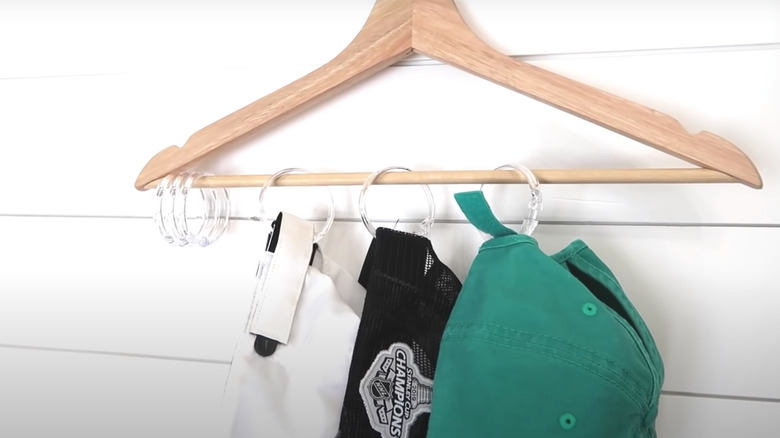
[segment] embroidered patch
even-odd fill
[[[430,413],[433,381],[421,375],[418,367],[414,360],[414,354],[410,347],[403,343],[394,343],[386,350],[380,352],[361,381],[359,389],[372,427],[384,438],[404,438],[408,436],[409,429],[419,415],[425,412]]]

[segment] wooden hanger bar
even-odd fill
[[[253,133],[260,133],[416,52],[456,67],[669,154],[700,167],[712,169],[731,176],[733,181],[755,188],[763,187],[761,176],[749,158],[738,148],[727,140],[705,131],[694,134],[688,133],[676,119],[647,107],[499,53],[484,42],[468,28],[452,0],[377,0],[366,22],[353,41],[331,61],[303,77],[195,132],[182,147],[170,146],[157,153],[145,166],[136,180],[135,187],[140,190],[146,190],[151,182],[191,165],[217,149]]]
[[[620,184],[635,183],[639,184],[678,183],[735,183],[734,177],[713,170],[690,168],[678,169],[599,169],[577,170],[556,170],[550,169],[532,170],[541,184]],[[467,171],[433,171],[389,172],[381,174],[372,184],[402,185],[407,184],[495,184],[527,183],[525,177],[516,171],[508,170],[471,170]],[[360,185],[368,178],[371,172],[287,174],[281,176],[274,182],[273,186],[337,186]],[[192,186],[198,188],[237,188],[262,187],[272,175],[229,175],[225,176],[204,176],[197,179]],[[159,180],[150,183],[145,189],[153,189],[159,184]]]

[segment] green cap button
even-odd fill
[[[596,305],[592,303],[585,303],[582,307],[582,311],[585,315],[589,316],[593,316],[597,314],[598,313],[598,309]]]
[[[576,418],[571,414],[566,414],[562,415],[559,420],[560,425],[562,429],[567,430],[571,430],[575,427],[576,423]]]

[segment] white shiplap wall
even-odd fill
[[[4,233],[0,273],[0,436],[159,437],[214,437],[214,418],[264,233],[259,223],[245,219],[257,213],[257,189],[232,190],[235,219],[223,239],[205,250],[166,247],[150,222],[154,194],[133,190],[134,178],[149,158],[165,145],[182,144],[192,132],[325,63],[352,39],[369,12],[373,1],[168,2],[78,2],[8,1],[0,3],[0,223]],[[658,424],[659,437],[777,437],[780,411],[780,326],[777,316],[779,274],[773,252],[780,244],[780,131],[780,2],[767,0],[650,2],[459,0],[458,5],[473,28],[497,49],[676,116],[691,131],[707,129],[736,143],[754,160],[766,183],[760,192],[736,185],[544,186],[545,206],[535,237],[551,253],[578,237],[588,242],[615,272],[649,325],[664,356],[667,376]],[[223,173],[269,173],[292,166],[324,171],[368,171],[395,164],[420,169],[490,168],[512,161],[534,168],[685,166],[675,159],[452,68],[421,59],[388,70],[270,132],[214,157],[203,169]],[[439,221],[430,236],[440,256],[463,278],[481,240],[451,200],[454,192],[475,187],[434,186]],[[370,238],[356,215],[357,188],[334,188],[338,220],[322,244],[326,251],[356,276]],[[381,224],[410,228],[426,211],[417,187],[372,188],[368,208]],[[311,218],[323,217],[320,188],[274,188],[269,194],[269,211],[280,207]],[[512,224],[522,217],[526,188],[496,186],[485,189],[499,216]]]

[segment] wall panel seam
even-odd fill
[[[122,357],[142,359],[200,363],[223,365],[230,365],[230,360],[222,360],[202,358],[196,358],[180,356],[171,356],[147,354],[135,353],[127,353],[112,351],[62,348],[26,345],[8,344],[0,344],[0,349],[30,350],[35,351],[41,351],[57,353],[63,353],[87,355],[99,355],[117,357]]]
[[[0,344],[0,349],[10,349],[43,351],[57,353],[88,354],[151,360],[161,360],[183,362],[211,364],[228,366],[232,363],[228,360],[222,360],[195,358],[140,354],[132,353],[126,353],[92,350],[67,349],[51,347],[43,347],[5,344]],[[780,398],[771,398],[723,394],[701,393],[661,390],[662,395],[679,397],[720,400],[771,403],[780,403]]]

